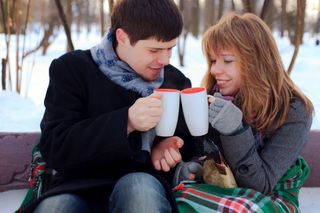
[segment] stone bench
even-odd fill
[[[18,193],[20,199],[22,199],[28,187],[29,165],[31,158],[31,154],[33,147],[39,140],[40,133],[36,132],[28,133],[0,132],[0,207],[7,205],[6,200],[7,195],[12,195],[12,193]],[[304,187],[320,187],[320,154],[317,153],[320,151],[320,131],[311,131],[309,141],[304,148],[301,155],[306,159],[311,169],[311,173],[308,179],[304,184]],[[15,204],[17,208],[19,204]],[[19,190],[20,191],[13,191],[11,190]],[[21,200],[16,202],[21,203]]]

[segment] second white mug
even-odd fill
[[[184,117],[188,128],[192,136],[202,136],[206,134],[207,134],[209,126],[208,117],[208,96],[205,88],[199,87],[195,87],[193,88],[188,88],[181,91],[181,100]]]

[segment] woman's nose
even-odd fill
[[[221,74],[223,71],[222,67],[216,63],[217,64],[212,64],[210,70],[211,74],[215,76],[218,74]]]

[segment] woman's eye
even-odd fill
[[[228,64],[228,63],[232,63],[234,61],[232,60],[224,60],[224,62]]]
[[[214,59],[210,61],[213,63],[211,64],[216,64],[216,60]]]

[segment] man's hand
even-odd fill
[[[154,93],[149,96],[142,98],[137,99],[135,103],[129,108],[128,113],[128,133],[129,133],[135,130],[142,131],[147,131],[152,128],[156,126],[156,125],[160,120],[163,111],[162,106],[161,95],[159,94]]]
[[[175,167],[177,163],[181,162],[182,158],[179,150],[183,145],[184,143],[182,139],[176,136],[168,138],[167,138],[161,141],[152,149],[151,153],[151,157],[152,163],[155,169],[159,171],[163,171],[168,172],[171,168]]]

